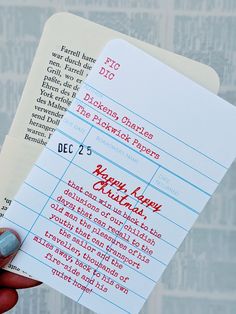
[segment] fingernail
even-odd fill
[[[20,241],[19,240],[13,232],[9,231],[5,231],[4,233],[0,235],[0,258],[4,258],[9,256],[15,252],[16,252],[20,245]]]

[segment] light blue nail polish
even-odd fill
[[[20,241],[18,239],[15,234],[10,231],[7,231],[0,235],[0,258],[3,257],[3,258],[8,256],[12,254],[18,249],[20,245]]]

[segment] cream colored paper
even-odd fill
[[[13,197],[32,166],[34,162],[53,132],[78,89],[82,81],[87,75],[96,58],[107,41],[116,38],[122,38],[133,44],[207,88],[211,91],[217,93],[219,86],[219,79],[215,71],[210,67],[184,57],[140,41],[68,13],[60,13],[52,16],[46,23],[40,43],[15,117],[9,134],[3,146],[0,165],[2,177],[0,179],[0,202],[1,214],[3,215]],[[44,104],[36,100],[40,98],[47,102]],[[41,89],[47,92],[48,96],[42,95]],[[55,101],[56,96],[61,97],[61,101]],[[54,57],[53,53],[61,56],[61,58]],[[60,81],[60,85],[54,82]],[[67,86],[63,86],[67,80]],[[55,106],[51,106],[54,100]],[[13,266],[9,269],[14,271]],[[46,88],[50,85],[52,89]]]

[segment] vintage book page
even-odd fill
[[[99,52],[107,41],[113,38],[123,38],[138,46],[157,58],[201,84],[213,92],[217,92],[219,87],[219,80],[215,71],[207,66],[175,54],[142,42],[83,19],[71,14],[65,13],[59,13],[50,18],[46,24],[38,50],[15,117],[9,135],[13,138],[24,141],[24,148],[29,143],[29,152],[36,146],[37,151],[45,145],[67,109],[79,88],[82,81],[87,75]],[[22,158],[28,156],[23,149],[19,151],[18,147],[14,149],[15,143],[12,143],[13,147],[11,147],[12,153],[6,157],[8,163],[10,158],[14,164],[15,152]],[[11,194],[14,195],[20,185],[16,182],[15,187],[13,183]],[[8,182],[0,182],[0,191],[3,193]],[[2,160],[1,169],[7,170],[7,168]],[[26,166],[29,170],[29,159],[25,158]],[[5,145],[11,145],[10,139],[3,145],[3,151]],[[0,207],[4,205],[0,199]],[[91,40],[86,37],[88,33]],[[22,170],[23,176],[27,174]],[[11,174],[14,175],[11,167]]]
[[[54,131],[79,88],[82,81],[87,75],[104,44],[111,38],[124,38],[174,68],[213,91],[217,93],[219,86],[219,80],[214,70],[209,67],[183,57],[150,45],[90,22],[68,13],[61,13],[50,18],[46,24],[42,38],[28,79],[14,120],[10,132],[10,136],[4,145],[3,150],[4,155],[1,159],[1,168],[6,175],[0,178],[0,206],[2,215],[26,176],[34,161]],[[86,37],[90,34],[91,41]],[[15,139],[20,140],[17,144]],[[5,153],[10,150],[10,154]],[[76,37],[74,34],[76,29]]]

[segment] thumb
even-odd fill
[[[11,260],[14,256],[15,252],[16,253],[20,246],[20,239],[18,235],[13,231],[9,229],[0,228],[0,268],[4,266],[11,261]]]

